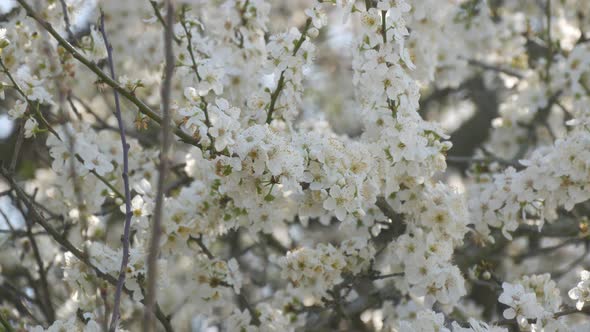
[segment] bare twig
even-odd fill
[[[119,132],[118,127],[112,126],[103,119],[88,105],[82,100],[68,93],[67,99],[70,106],[81,122],[82,120],[81,114],[76,106],[73,101],[80,103],[83,108],[83,110],[90,114],[99,124],[94,124],[91,126],[95,129],[100,130],[106,129],[107,130]],[[133,137],[146,146],[150,146],[153,145],[153,141],[144,136],[137,132],[128,129],[126,131],[126,137]]]
[[[386,20],[387,10],[382,10],[381,12],[382,16],[381,25],[381,32],[383,44],[386,44],[387,42],[387,37]]]
[[[583,251],[581,255],[573,261],[568,264],[563,268],[559,270],[551,272],[551,277],[556,280],[560,279],[561,278],[565,275],[570,272],[577,266],[583,262],[586,258],[590,250],[590,245],[586,242],[584,251]]]
[[[545,67],[546,73],[546,77],[545,77],[548,89],[550,87],[551,77],[551,67],[553,59],[553,46],[551,30],[551,25],[552,21],[551,18],[552,14],[551,7],[551,0],[546,0],[545,11],[546,18],[547,22],[547,37],[546,35],[547,41],[546,68]]]
[[[157,1],[153,0],[149,1],[154,11],[155,16],[164,28],[165,30],[169,26],[164,19],[159,9]],[[173,32],[172,37],[177,44],[180,45],[181,41]]]
[[[42,309],[43,307],[43,312],[49,322],[53,322],[55,319],[55,311],[52,304],[51,299],[51,294],[49,290],[49,286],[45,269],[43,261],[35,238],[32,231],[32,224],[29,220],[25,220],[26,226],[26,232],[30,242],[33,250],[33,254],[38,267],[39,279],[41,286],[41,290],[43,294],[41,298],[43,303]]]
[[[153,331],[155,327],[153,320],[152,309],[155,303],[156,294],[157,268],[157,258],[159,251],[160,240],[166,176],[168,172],[170,162],[168,154],[170,146],[170,122],[171,118],[170,113],[171,86],[175,60],[173,50],[173,32],[172,28],[174,24],[174,6],[171,0],[167,0],[166,3],[167,10],[165,27],[164,31],[165,53],[165,71],[163,84],[161,90],[163,121],[161,125],[161,130],[162,140],[160,154],[160,160],[158,172],[157,191],[150,244],[147,261],[147,287],[146,304],[144,314],[144,331]]]
[[[487,70],[493,71],[505,74],[516,78],[521,79],[525,76],[522,74],[512,69],[500,66],[490,64],[474,59],[468,59],[467,61],[469,65]]]
[[[124,184],[125,200],[125,217],[123,237],[123,255],[114,298],[113,312],[109,329],[111,332],[115,332],[118,325],[121,293],[124,286],[129,256],[130,226],[132,214],[131,209],[131,201],[128,174],[129,169],[128,156],[129,146],[126,141],[125,128],[122,117],[118,92],[114,88],[115,109],[115,113],[119,127],[122,146],[123,158],[123,167],[122,176]],[[108,41],[104,23],[104,14],[101,10],[100,23],[100,29],[105,45],[107,52],[108,62],[111,78],[115,79],[114,64],[112,53],[112,47]]]
[[[0,288],[4,289],[5,291],[14,293],[16,296],[20,297],[25,300],[38,305],[41,304],[39,300],[28,295],[24,292],[21,290],[22,286],[16,286],[6,280],[5,279],[3,284],[0,284]]]
[[[517,169],[521,169],[524,167],[516,161],[507,160],[499,158],[493,157],[483,157],[483,158],[463,156],[456,156],[447,156],[446,159],[449,163],[461,164],[483,163],[488,164],[494,162],[506,166],[511,166]]]
[[[7,180],[11,187],[15,192],[17,196],[24,204],[34,221],[38,224],[59,244],[66,250],[72,253],[77,259],[90,268],[100,278],[106,281],[111,285],[116,286],[118,282],[116,278],[109,274],[102,272],[97,266],[93,264],[88,256],[82,251],[77,248],[64,236],[54,228],[53,228],[42,214],[37,208],[35,202],[31,200],[21,187],[17,183],[10,172],[1,167],[0,168],[0,174]],[[166,332],[172,332],[173,330],[168,317],[164,314],[158,304],[156,304],[154,311],[158,319],[162,324]],[[124,287],[123,290],[127,295],[131,296],[134,292]]]
[[[215,258],[214,256],[206,246],[203,241],[202,238],[202,236],[196,237],[191,236],[190,239],[196,241],[196,242],[203,252],[209,259],[213,259]]]
[[[39,291],[35,288],[36,297],[39,299],[39,305],[48,322],[53,322],[55,319],[55,310],[51,301],[51,294],[49,291],[49,284],[47,281],[47,276],[45,268],[45,264],[43,262],[37,241],[33,235],[33,228],[32,221],[29,220],[25,220],[26,230],[27,236],[31,244],[31,248],[33,249],[33,255],[37,264],[37,269],[39,274],[40,290],[44,295],[40,296],[36,293]],[[35,190],[35,194],[37,193]]]
[[[71,24],[69,19],[69,15],[67,10],[67,6],[65,2],[65,0],[60,0],[60,2],[62,9],[66,31],[68,35],[68,38],[72,43],[77,44],[77,41],[71,29]]]
[[[588,241],[583,238],[570,238],[556,245],[537,249],[526,252],[514,257],[515,262],[519,263],[523,260],[527,258],[535,257],[541,255],[545,255],[569,245],[573,245],[581,242]]]
[[[10,165],[10,171],[12,172],[15,170],[18,159],[20,154],[20,150],[23,142],[24,140],[24,121],[21,121],[20,125],[19,126],[18,132],[16,140],[14,147],[12,158]]]
[[[389,278],[398,277],[404,276],[404,273],[402,272],[398,273],[382,274],[380,274],[368,277],[373,281],[376,280],[380,280]]]
[[[29,301],[27,297],[22,296],[22,292],[16,291],[12,287],[8,288],[9,287],[0,286],[0,298],[6,303],[12,303],[17,312],[21,315],[30,317],[35,324],[44,324],[41,320],[32,313],[26,301]],[[4,310],[0,311],[0,316],[4,314]],[[34,288],[31,284],[30,288]],[[35,302],[31,302],[31,303],[39,304]],[[0,322],[1,326],[4,322]],[[7,331],[15,331],[9,329]],[[2,326],[5,328],[7,326]]]

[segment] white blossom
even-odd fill
[[[580,274],[580,282],[573,289],[569,290],[568,295],[571,299],[576,301],[576,308],[581,311],[585,304],[585,303],[590,301],[590,272],[583,270]]]

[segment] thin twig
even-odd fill
[[[158,3],[153,0],[149,1],[154,11],[155,16],[164,28],[166,30],[168,26],[161,13],[158,7]],[[177,44],[180,45],[181,41],[173,32],[172,37]]]
[[[551,8],[551,0],[546,0],[545,12],[547,23],[547,43],[546,66],[546,77],[545,77],[548,89],[551,81],[551,67],[553,59],[553,46],[551,30],[551,22],[552,24],[551,15],[552,17]]]
[[[161,125],[161,130],[162,140],[160,152],[160,160],[158,172],[157,191],[150,244],[147,261],[147,287],[146,304],[144,314],[144,331],[154,331],[155,327],[153,320],[152,309],[154,305],[157,291],[156,287],[157,275],[157,258],[159,251],[165,187],[165,182],[169,167],[169,163],[170,133],[170,122],[171,118],[170,111],[171,87],[175,60],[173,50],[173,32],[172,28],[174,24],[174,6],[171,0],[166,0],[167,12],[164,32],[165,54],[165,71],[163,84],[161,90],[163,121]]]
[[[369,278],[372,280],[380,280],[388,278],[405,276],[404,275],[403,271],[399,273],[382,274],[378,275],[372,276]]]
[[[114,296],[114,302],[112,316],[109,331],[115,332],[118,325],[120,305],[121,293],[124,286],[129,256],[130,228],[132,214],[131,209],[131,202],[128,173],[129,169],[128,156],[129,146],[126,141],[125,128],[122,117],[118,92],[114,88],[115,112],[120,132],[123,156],[123,167],[122,176],[124,184],[125,202],[125,217],[123,237],[123,255],[117,284]],[[110,72],[111,78],[115,80],[114,63],[112,53],[112,47],[108,40],[104,22],[104,13],[101,9],[100,24],[100,29],[105,45],[107,52],[108,65]]]
[[[4,284],[0,284],[0,288],[13,293],[17,296],[22,298],[32,303],[39,305],[40,303],[39,299],[34,298],[28,295],[24,292],[21,290],[23,286],[16,286],[12,284],[7,280],[4,280]]]
[[[584,261],[589,253],[590,247],[588,244],[586,244],[584,252],[577,258],[573,261],[568,264],[563,268],[560,270],[555,271],[551,272],[551,275],[552,279],[558,280],[568,273],[572,271],[573,269]]]
[[[136,106],[140,112],[159,124],[162,124],[162,118],[142,101],[112,78],[100,69],[98,65],[88,59],[84,56],[55,30],[52,25],[40,17],[25,0],[16,0],[26,12],[28,16],[35,20],[46,30],[47,30],[58,43],[62,47],[75,58],[98,76],[103,83],[107,84]],[[201,149],[201,146],[196,139],[191,136],[180,129],[175,127],[173,132],[184,142],[197,147]]]
[[[105,287],[100,290],[101,297],[104,305],[104,313],[103,317],[102,322],[103,331],[106,332],[108,331],[109,313],[109,303],[107,297],[107,291],[108,289],[109,288]]]
[[[19,87],[15,80],[12,77],[10,73],[4,65],[0,58],[0,66],[7,75],[14,85],[14,87],[26,100],[30,109],[32,101],[30,101],[27,97],[23,90]],[[119,198],[124,199],[124,197],[107,179],[100,175],[93,169],[89,171],[98,178],[102,182],[113,191],[113,193],[119,197]],[[52,128],[48,122],[43,116],[40,111],[36,111],[38,118],[39,116],[39,121],[46,126],[48,131],[56,137],[59,141],[63,141],[57,132]],[[83,158],[79,154],[75,154],[76,159],[82,163],[84,163]],[[41,26],[45,27],[39,20]],[[26,7],[27,6],[25,2]]]
[[[488,164],[494,162],[498,163],[505,166],[511,166],[517,169],[521,169],[524,167],[515,161],[512,161],[499,158],[487,157],[479,158],[477,157],[459,156],[450,155],[446,157],[447,161],[451,163],[461,164],[484,163]]]
[[[18,159],[20,154],[20,150],[23,142],[24,140],[24,121],[22,121],[19,125],[18,133],[14,147],[12,158],[10,165],[10,171],[12,172],[15,170]]]
[[[241,294],[236,294],[241,305],[244,308],[250,313],[253,325],[259,326],[261,323],[259,318],[254,309],[250,304],[243,291],[239,293]],[[215,260],[216,258],[206,246],[202,239],[202,236],[196,237],[191,236],[190,239],[196,241],[199,246],[208,258],[210,260]],[[224,287],[233,288],[231,285],[224,282],[221,283]]]
[[[537,249],[529,251],[513,257],[515,262],[520,263],[524,259],[547,254],[553,251],[555,251],[566,246],[576,244],[587,240],[583,238],[570,238],[556,245]]]
[[[62,125],[71,157],[76,155],[76,139],[74,134],[67,124],[68,120],[73,123],[64,108],[66,96],[65,96],[67,88],[61,75],[55,75],[54,80],[55,86],[58,93],[60,122]],[[76,160],[70,157],[69,164],[69,175],[72,180],[72,186],[78,209],[81,234],[85,244],[87,239],[86,235],[88,227],[87,208],[83,198],[83,194],[76,168]],[[50,40],[47,36],[48,32],[39,27],[43,34],[43,50],[47,58],[50,62],[50,67],[57,67],[52,51]],[[64,0],[60,0],[65,23],[70,39],[75,39],[71,29],[70,22],[67,10],[67,6]],[[80,117],[72,102],[71,106],[74,112]],[[87,251],[86,245],[83,251]]]
[[[6,75],[11,82],[13,86],[12,87],[22,96],[24,97],[27,102],[29,102],[28,98],[26,94],[19,85],[13,77],[8,69],[3,62],[1,56],[0,58],[0,66],[5,75]]]
[[[33,314],[29,308],[29,306],[24,300],[28,301],[28,299],[22,296],[21,296],[20,292],[14,292],[14,289],[8,289],[5,287],[0,287],[0,296],[4,301],[8,303],[12,303],[19,314],[28,316],[37,324],[44,324],[41,320]],[[0,311],[0,316],[4,315],[3,314],[4,310]],[[34,288],[34,286],[29,284],[30,288]],[[8,329],[8,331],[13,331],[15,330]]]
[[[182,12],[180,18],[181,27],[182,26],[186,36],[187,42],[187,50],[189,53],[192,65],[191,66],[195,74],[198,81],[200,82],[202,79],[199,74],[198,70],[198,66],[195,57],[192,44],[192,35],[190,27],[187,27],[187,23],[185,17],[188,8],[186,5],[182,7]],[[205,118],[205,124],[208,129],[212,127],[209,116],[208,111],[208,104],[203,96],[199,96],[202,104],[202,108]],[[209,138],[211,146],[210,147],[211,152],[215,152],[214,143],[215,145],[215,139],[209,132],[207,129],[207,137]]]
[[[285,84],[285,77],[284,77],[286,69],[281,72],[277,85],[275,89],[272,93],[268,111],[267,114],[266,123],[270,124],[272,120],[272,116],[274,111],[277,100]],[[300,37],[297,41],[293,50],[292,55],[295,56],[303,43],[307,35],[308,30],[311,26],[312,20],[308,18],[302,32]]]
[[[66,31],[68,35],[68,37],[76,46],[77,42],[77,41],[71,29],[71,25],[67,9],[67,4],[66,6],[65,0],[60,0],[60,2],[62,9]]]
[[[495,65],[493,65],[474,59],[468,59],[467,62],[470,65],[475,67],[479,67],[483,69],[497,72],[501,73],[520,79],[524,78],[523,74],[511,69]]]
[[[84,111],[88,112],[100,125],[92,124],[93,129],[102,130],[104,129],[118,132],[119,131],[118,127],[114,127],[109,124],[97,114],[93,111],[91,107],[82,100],[68,93],[67,99],[70,106],[80,121],[83,121],[82,117],[80,112],[74,103],[74,98],[84,109]],[[146,146],[150,146],[153,145],[153,141],[144,136],[137,132],[131,131],[128,129],[126,129],[126,137],[133,137]]]
[[[55,311],[52,304],[51,299],[51,295],[43,261],[38,247],[37,242],[32,232],[32,226],[30,220],[25,220],[26,228],[26,232],[30,242],[33,250],[33,254],[38,267],[39,279],[41,286],[41,290],[43,293],[43,302],[45,302],[43,306],[43,311],[46,317],[49,322],[53,322],[55,319]]]
[[[383,44],[386,44],[387,42],[387,38],[386,19],[387,10],[382,10],[381,12],[382,16],[381,32]]]
[[[190,239],[196,241],[198,245],[206,256],[211,260],[215,258],[214,256],[206,246],[203,241],[202,238],[202,236],[196,237],[191,236]]]
[[[49,224],[47,220],[36,207],[36,202],[32,201],[24,191],[17,183],[10,172],[0,166],[0,174],[7,180],[11,187],[15,192],[17,196],[24,204],[28,211],[30,211],[34,221],[40,225],[52,238],[66,250],[70,252],[81,262],[93,270],[94,274],[116,287],[118,280],[110,274],[102,272],[97,266],[92,263],[88,255],[74,246],[69,240]],[[154,309],[156,316],[163,326],[166,332],[173,332],[169,317],[164,314],[157,303]],[[127,295],[132,296],[134,292],[125,287],[122,289]]]
[[[33,255],[37,264],[39,277],[36,281],[28,271],[26,276],[29,281],[29,286],[34,292],[34,299],[32,302],[38,306],[45,317],[48,323],[52,323],[55,319],[55,310],[52,303],[49,284],[47,281],[47,273],[54,264],[50,261],[45,267],[42,259],[38,245],[34,236],[36,233],[31,232],[35,218],[29,218],[31,215],[31,210],[25,207],[19,206],[19,204],[15,204],[16,208],[25,219],[26,227],[26,231],[25,233],[29,240],[33,251]],[[19,296],[31,301],[31,298],[14,289],[14,292]],[[37,192],[36,188],[31,200],[34,202]]]
[[[59,139],[61,140],[59,136],[49,123],[43,116],[39,109],[39,102],[34,103],[29,99],[27,95],[19,85],[13,77],[4,63],[0,57],[0,66],[13,85],[13,88],[24,98],[27,103],[28,112],[33,113],[37,115],[38,119],[46,128],[50,132]],[[36,107],[33,107],[33,104],[36,104]],[[36,109],[35,113],[32,109]]]
[[[0,325],[8,332],[14,332],[14,330],[10,324],[5,318],[3,313],[0,313]]]

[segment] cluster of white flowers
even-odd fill
[[[163,189],[157,186],[160,159],[157,130],[160,118],[164,52],[162,33],[167,1],[107,1],[100,4],[115,61],[107,60],[107,46],[97,22],[97,1],[67,0],[28,10],[26,0],[18,0],[15,9],[0,18],[0,95],[11,119],[21,126],[17,139],[42,151],[40,160],[23,173],[28,179],[23,187],[55,232],[44,230],[41,255],[32,230],[24,228],[6,254],[0,254],[0,287],[19,256],[39,281],[31,291],[22,283],[28,305],[40,307],[24,317],[13,309],[7,319],[33,331],[102,330],[107,320],[124,254],[120,234],[128,204],[131,208],[130,245],[119,329],[138,330],[146,285],[148,252],[158,203],[163,206],[157,280],[159,316],[167,330],[198,330],[210,325],[227,331],[261,331],[356,328],[362,324],[379,331],[506,332],[501,323],[532,331],[582,331],[587,322],[571,319],[562,301],[563,285],[540,265],[531,276],[503,271],[516,261],[508,244],[529,246],[533,256],[587,241],[584,220],[590,195],[590,56],[588,16],[571,14],[590,12],[590,5],[569,0],[551,3],[542,11],[531,1],[508,0],[496,5],[490,1],[314,0],[280,2],[257,0],[179,1],[171,28],[174,63],[170,111],[174,140],[169,154],[170,170]],[[474,162],[458,185],[444,174],[453,145],[439,124],[425,119],[420,97],[464,88],[477,74],[485,89],[496,89],[501,101],[488,138],[475,149]],[[359,130],[350,136],[333,129],[312,107],[324,90],[325,80],[342,67],[350,79],[350,96],[337,97],[345,101]],[[545,246],[542,233],[521,235],[533,225],[540,231],[559,223],[566,214],[582,231],[563,244]],[[581,312],[590,297],[590,273],[583,271],[580,282],[567,293]],[[123,149],[110,88],[118,91],[128,147]],[[326,59],[333,35],[344,34],[346,54]],[[479,286],[496,291],[492,301],[482,301]],[[114,81],[101,76],[111,64],[119,75]],[[498,302],[504,319],[483,307]],[[470,280],[464,277],[470,271],[486,271]],[[57,286],[49,291],[41,289],[48,280]],[[41,299],[43,292],[56,295],[54,300]],[[27,227],[46,227],[28,220]],[[569,269],[586,263],[584,256]]]
[[[339,283],[343,282],[345,275],[355,275],[368,268],[375,253],[374,249],[370,244],[364,243],[362,239],[358,238],[342,242],[341,248],[336,248],[331,245],[326,245],[320,244],[316,249],[301,248],[292,252],[288,252],[286,256],[281,258],[278,263],[282,270],[281,276],[288,279],[296,287],[300,287],[309,289],[316,295],[325,293],[330,290]]]
[[[503,291],[500,295],[498,301],[508,306],[508,308],[504,310],[503,315],[506,319],[516,319],[519,325],[524,328],[529,328],[535,331],[547,331],[545,330],[564,331],[568,330],[562,318],[554,318],[554,316],[560,309],[562,300],[560,292],[555,283],[548,274],[542,275],[525,276],[515,284],[504,282],[502,286]],[[534,321],[531,325],[530,320]]]
[[[491,326],[484,322],[471,318],[463,325],[453,321],[450,327],[445,321],[445,316],[441,313],[437,313],[431,310],[418,311],[411,319],[404,319],[399,321],[399,325],[387,326],[389,331],[410,332],[416,331],[423,332],[437,331],[444,332],[507,332],[508,329],[496,326]]]
[[[558,208],[563,207],[570,212],[576,204],[587,201],[590,197],[590,193],[587,189],[590,171],[590,165],[586,162],[590,156],[587,146],[590,142],[590,138],[584,125],[577,125],[567,137],[556,140],[553,146],[540,148],[532,153],[528,159],[519,161],[526,169],[519,171],[511,167],[500,173],[478,174],[475,184],[471,188],[472,194],[469,203],[477,230],[485,236],[489,235],[489,226],[500,228],[506,237],[511,238],[510,232],[514,231],[522,223],[527,223],[530,217],[539,217],[536,224],[541,228],[545,220],[552,221],[558,217]]]
[[[590,272],[584,269],[580,274],[580,282],[573,288],[567,293],[571,299],[576,301],[576,307],[578,310],[582,310],[586,302],[590,302]]]

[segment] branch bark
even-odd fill
[[[167,0],[166,5],[167,9],[166,20],[164,31],[165,53],[165,72],[164,81],[161,90],[163,121],[161,125],[162,143],[161,142],[160,161],[158,172],[157,191],[150,244],[147,260],[147,287],[146,304],[144,314],[144,331],[154,331],[155,328],[153,320],[152,309],[154,305],[157,291],[156,287],[157,277],[157,258],[159,250],[164,199],[166,174],[168,173],[169,166],[170,130],[170,122],[171,118],[170,113],[171,86],[175,60],[173,50],[173,44],[174,8],[172,0]]]
[[[124,286],[129,256],[130,227],[132,214],[131,209],[131,201],[128,175],[129,169],[128,156],[129,146],[126,141],[125,128],[122,117],[118,92],[114,88],[115,110],[115,115],[117,119],[121,140],[123,156],[123,169],[122,176],[124,184],[125,206],[125,215],[123,239],[123,255],[114,297],[114,303],[111,321],[109,329],[111,332],[115,332],[118,325],[120,304],[121,294]],[[101,10],[100,23],[100,29],[105,45],[107,51],[108,63],[111,77],[115,80],[114,63],[112,53],[112,47],[108,41],[104,21],[104,14]]]

